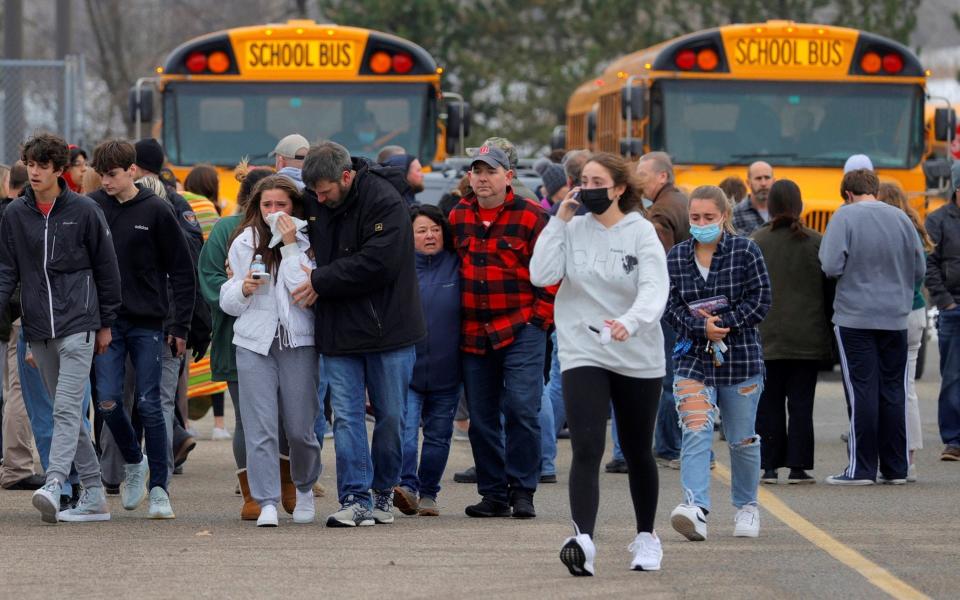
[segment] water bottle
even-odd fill
[[[256,254],[250,268],[253,277],[260,281],[266,280],[266,282],[260,285],[255,292],[257,294],[263,294],[267,293],[269,286],[268,282],[270,277],[266,270],[261,254]]]

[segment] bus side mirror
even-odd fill
[[[470,132],[471,112],[469,103],[463,102],[449,102],[446,106],[446,110],[447,154],[455,154],[459,145],[461,128],[462,127],[463,138],[469,137]]]
[[[629,120],[641,120],[644,110],[644,90],[643,86],[637,85],[632,86],[625,86],[621,91],[621,115],[624,120],[628,120],[628,108],[630,113]]]
[[[622,156],[629,157],[636,156],[638,157],[644,154],[643,139],[632,138],[628,139],[622,138],[619,143],[620,153]]]
[[[146,86],[132,86],[128,93],[128,109],[130,122],[135,123],[151,123],[153,119],[153,88]]]
[[[946,141],[955,135],[956,127],[956,112],[951,108],[936,108],[934,118],[934,133],[936,141]]]
[[[550,146],[551,150],[562,150],[566,148],[567,126],[555,126],[551,134],[550,141]]]

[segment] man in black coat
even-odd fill
[[[26,141],[21,157],[28,170],[29,184],[23,195],[7,206],[0,224],[0,310],[4,310],[18,283],[21,287],[24,332],[50,397],[54,398],[53,431],[45,485],[33,494],[33,503],[46,522],[110,520],[110,514],[100,479],[100,470],[94,447],[83,424],[82,403],[94,353],[102,354],[112,342],[111,330],[121,303],[120,277],[110,230],[100,209],[90,199],[70,191],[62,175],[68,165],[69,151],[65,140],[45,133]],[[84,489],[77,507],[60,513],[60,491],[70,472],[71,464],[75,464]]]
[[[160,391],[162,346],[165,342],[176,357],[183,356],[192,317],[196,283],[187,243],[172,208],[152,191],[134,184],[135,148],[129,141],[115,140],[103,143],[94,150],[93,167],[101,177],[103,188],[91,194],[103,211],[111,229],[123,286],[122,303],[113,327],[113,341],[105,354],[94,361],[97,392],[97,409],[108,426],[126,462],[121,494],[122,505],[128,510],[135,510],[150,489],[150,518],[174,518],[167,491],[168,476],[167,459],[169,441],[161,407]],[[122,402],[126,359],[129,354],[134,368],[138,399],[137,408],[144,430],[146,458]],[[165,340],[164,325],[169,303],[167,292],[168,277],[173,290],[175,317]],[[149,464],[149,489],[145,486]]]
[[[426,336],[415,268],[412,228],[408,210],[399,192],[405,184],[402,170],[381,167],[361,158],[351,158],[345,147],[333,142],[323,142],[308,151],[302,170],[305,192],[305,214],[317,266],[310,274],[310,282],[293,291],[296,302],[314,305],[316,346],[322,352],[330,385],[337,459],[338,495],[342,508],[327,519],[328,527],[350,527],[392,523],[392,490],[400,481],[403,418],[406,394],[415,360],[415,344]],[[371,448],[367,448],[364,387],[368,390],[376,421]]]

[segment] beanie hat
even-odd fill
[[[136,154],[135,163],[138,167],[155,174],[160,173],[164,163],[164,152],[159,142],[153,138],[145,138],[136,142],[135,147]]]
[[[554,164],[548,158],[542,157],[533,162],[533,167],[534,171],[536,171],[538,175],[542,176],[547,167],[551,164]]]
[[[563,168],[556,164],[551,164],[546,167],[541,175],[548,200],[551,197],[567,183],[566,175]]]
[[[405,173],[409,172],[410,164],[418,158],[409,154],[399,154],[390,157],[381,164],[387,167],[395,167],[400,169]]]
[[[875,171],[872,162],[869,157],[863,154],[856,154],[849,157],[846,161],[844,166],[843,173],[846,174],[854,170],[865,169],[871,171]]]

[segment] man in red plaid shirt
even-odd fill
[[[498,147],[485,145],[479,149],[469,173],[473,194],[464,198],[449,215],[461,264],[463,380],[470,411],[470,439],[476,465],[478,490],[483,500],[466,508],[467,516],[535,518],[533,498],[540,477],[541,439],[538,417],[542,387],[546,334],[553,317],[553,293],[530,284],[529,263],[537,237],[550,217],[533,202],[515,195],[510,186],[513,175],[507,155]]]

